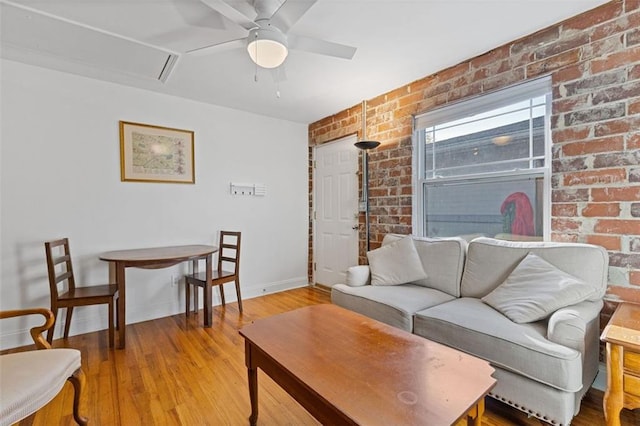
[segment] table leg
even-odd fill
[[[256,426],[257,422],[258,414],[258,394],[257,371],[257,367],[252,363],[251,358],[251,344],[245,340],[245,353],[246,363],[248,371],[248,383],[250,400],[251,408],[251,412],[249,420],[251,426]]]
[[[622,346],[606,342],[606,349],[607,373],[607,388],[603,400],[603,406],[606,424],[608,426],[620,426],[620,412],[623,407],[623,365]]]
[[[212,287],[211,283],[212,279],[212,254],[209,254],[206,258],[206,284],[203,289],[204,293],[204,327],[212,327]]]
[[[125,267],[123,263],[119,262],[115,262],[115,267],[116,283],[118,287],[119,295],[119,300],[117,304],[118,339],[118,349],[124,349],[125,345],[125,323],[126,325],[125,310],[126,301],[125,294]]]

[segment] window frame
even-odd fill
[[[552,85],[550,75],[463,100],[414,116],[412,137],[413,143],[412,175],[414,191],[412,206],[412,225],[414,234],[423,237],[427,237],[424,218],[425,212],[425,191],[428,186],[441,185],[453,185],[457,182],[463,184],[470,181],[487,181],[508,179],[512,177],[543,177],[543,230],[542,235],[544,241],[550,241],[551,225],[551,121]],[[425,167],[425,130],[431,127],[513,104],[525,100],[535,98],[545,95],[544,136],[545,140],[544,155],[544,167],[510,170],[506,171],[477,173],[454,176],[426,178]]]

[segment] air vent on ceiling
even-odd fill
[[[14,58],[2,55],[8,59],[20,60],[25,57],[24,52],[28,52],[31,59],[36,55],[43,55],[69,62],[104,70],[108,70],[133,76],[165,82],[169,76],[179,56],[172,52],[128,38],[113,34],[25,7],[0,3],[0,40],[4,51],[13,52],[23,51]],[[35,60],[30,60],[36,65]]]

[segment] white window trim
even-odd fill
[[[549,242],[551,229],[551,148],[552,144],[550,127],[552,94],[551,76],[547,76],[457,102],[416,116],[413,120],[413,138],[412,181],[414,192],[412,199],[412,227],[414,235],[426,236],[424,226],[424,187],[425,183],[465,181],[481,178],[496,178],[519,175],[528,176],[542,176],[545,183],[543,191],[543,239]],[[469,116],[485,111],[502,107],[524,100],[541,96],[546,94],[545,135],[545,167],[533,169],[508,171],[504,172],[472,174],[458,177],[436,178],[423,179],[424,163],[424,130],[435,125]]]

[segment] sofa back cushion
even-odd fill
[[[414,284],[439,290],[456,297],[460,297],[460,285],[465,259],[465,254],[467,247],[467,243],[464,239],[455,237],[449,238],[425,238],[413,236],[414,243],[425,271],[427,275],[426,279],[418,280],[411,283]],[[407,236],[396,234],[386,234],[381,245],[385,245],[399,240]]]
[[[596,301],[601,300],[605,293],[607,285],[608,261],[608,255],[605,249],[599,246],[586,244],[551,242],[519,242],[505,241],[482,237],[475,239],[469,243],[461,287],[461,296],[480,298],[485,296],[505,281],[510,274],[529,253],[533,253],[557,268],[580,279],[595,290],[588,300]]]

